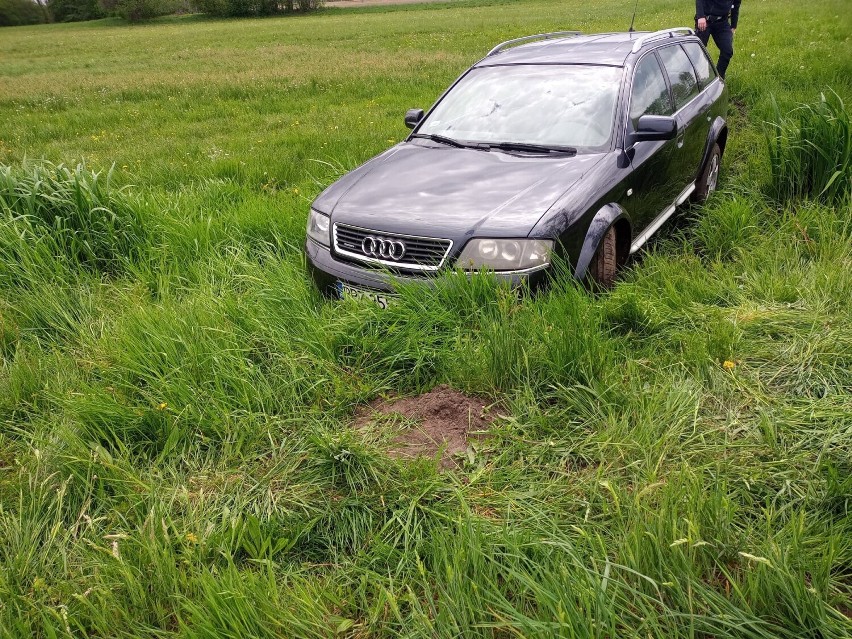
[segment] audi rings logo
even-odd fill
[[[404,242],[397,240],[393,240],[381,237],[367,236],[362,241],[361,247],[364,254],[376,258],[398,261],[405,255],[406,248]]]

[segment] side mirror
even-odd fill
[[[629,143],[631,144],[642,141],[661,141],[674,139],[678,131],[676,118],[668,116],[644,115],[639,118],[636,129],[629,137]]]
[[[423,109],[415,108],[407,110],[404,120],[406,127],[412,129],[416,127],[424,117],[424,113]]]

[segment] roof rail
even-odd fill
[[[582,32],[576,31],[561,31],[559,32],[543,33],[514,39],[503,42],[492,49],[485,57],[492,56],[513,45],[536,40],[544,40],[562,37],[574,37],[582,35]]]
[[[635,41],[632,49],[632,53],[636,53],[640,51],[643,46],[648,42],[655,40],[667,38],[672,38],[678,35],[694,35],[693,29],[686,27],[680,27],[678,28],[672,28],[644,34]]]

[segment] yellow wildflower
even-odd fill
[[[725,360],[723,364],[723,368],[727,370],[733,370],[737,364],[733,361],[729,360]]]
[[[168,406],[169,405],[165,402],[163,402],[157,405],[157,410],[161,411],[165,410]]]

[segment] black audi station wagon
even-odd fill
[[[585,35],[575,32],[541,34],[501,43],[457,79],[426,114],[420,109],[408,110],[404,122],[413,130],[407,139],[343,176],[315,199],[309,213],[306,250],[311,273],[323,291],[343,296],[370,297],[381,304],[396,281],[422,280],[446,270],[487,270],[514,283],[526,281],[535,286],[546,278],[555,254],[562,257],[576,276],[609,287],[621,265],[687,200],[703,201],[716,185],[727,138],[727,91],[704,47],[690,28],[677,28],[657,32]]]

